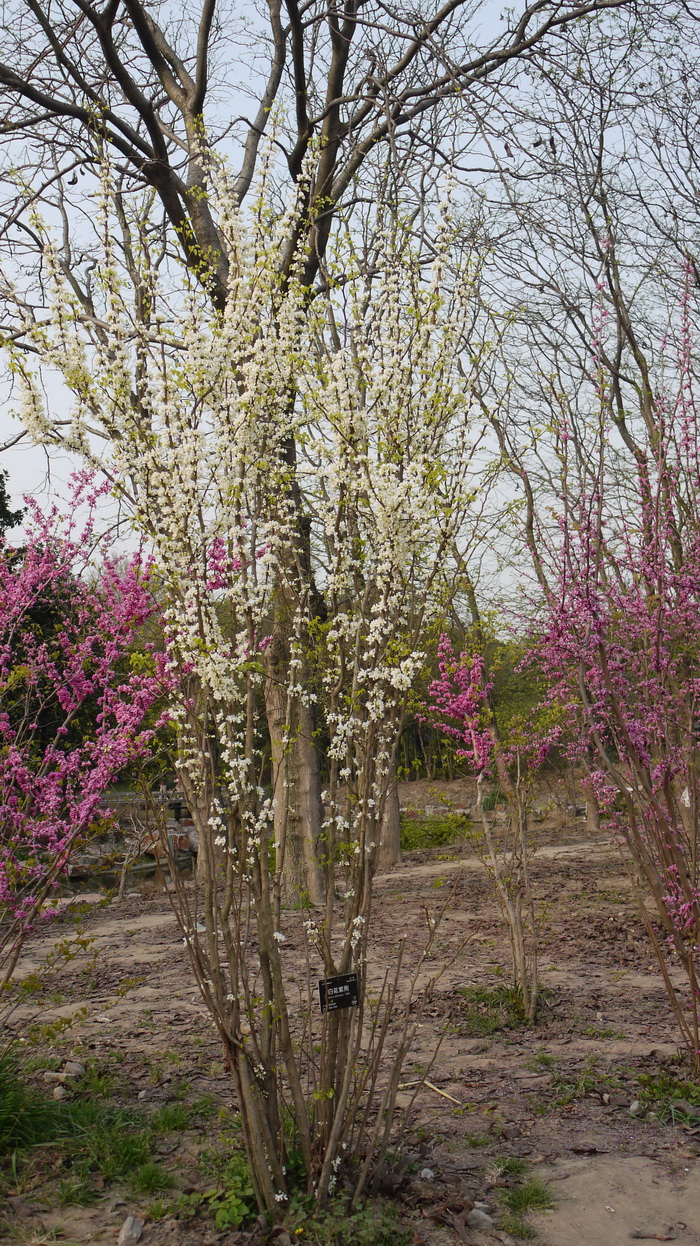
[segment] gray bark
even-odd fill
[[[297,907],[322,904],[325,896],[325,883],[318,856],[323,820],[319,760],[313,737],[313,717],[311,709],[296,700],[290,703],[284,683],[271,673],[268,677],[265,691],[266,711],[272,754],[274,837],[278,859],[282,861],[280,897],[283,907]]]
[[[394,771],[393,781],[388,792],[381,826],[377,862],[377,868],[382,869],[388,869],[399,863],[401,858],[400,849],[400,809],[398,789]]]

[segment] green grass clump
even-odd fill
[[[99,1070],[97,1062],[93,1057],[86,1061],[86,1072],[76,1081],[76,1089],[89,1100],[107,1100],[115,1093],[115,1078],[111,1073]]]
[[[530,1059],[526,1063],[526,1067],[537,1071],[541,1068],[553,1068],[556,1064],[556,1058],[550,1054],[543,1051],[539,1051]]]
[[[439,847],[457,843],[463,840],[469,823],[463,815],[451,814],[447,813],[443,816],[433,816],[401,819],[400,841],[402,850],[409,851]]]
[[[0,1055],[0,1154],[50,1141],[61,1134],[64,1120],[61,1104],[45,1097],[32,1087],[24,1084],[20,1063],[12,1051],[7,1050]]]
[[[514,988],[501,985],[493,988],[465,987],[459,990],[464,1002],[458,1022],[460,1034],[466,1037],[477,1037],[520,1028],[526,1024],[519,993]]]
[[[74,1177],[59,1181],[58,1197],[61,1206],[85,1206],[94,1200],[96,1192],[84,1178]]]
[[[158,1164],[152,1161],[143,1163],[132,1173],[129,1184],[136,1194],[153,1194],[172,1187],[174,1183],[172,1176]]]
[[[143,1131],[136,1132],[118,1123],[105,1125],[86,1131],[80,1139],[80,1157],[76,1166],[84,1172],[96,1171],[102,1175],[106,1181],[113,1181],[127,1176],[148,1161],[152,1152],[150,1135]]]
[[[523,1175],[527,1167],[526,1163],[523,1159],[512,1156],[494,1159],[493,1166],[498,1176],[507,1176],[518,1177]]]
[[[536,1238],[537,1234],[533,1227],[519,1217],[512,1214],[508,1214],[503,1217],[499,1223],[499,1228],[504,1232],[516,1239],[532,1240]]]
[[[554,1204],[550,1191],[542,1181],[535,1177],[521,1184],[503,1192],[501,1196],[503,1202],[510,1212],[520,1215],[532,1210],[544,1210],[552,1208]]]
[[[150,1122],[152,1130],[156,1133],[178,1132],[183,1131],[190,1125],[191,1113],[182,1103],[170,1103],[156,1110],[152,1116]]]

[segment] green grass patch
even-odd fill
[[[58,1194],[58,1201],[61,1206],[87,1206],[96,1198],[96,1192],[85,1178],[74,1177],[59,1181]]]
[[[579,1071],[552,1069],[551,1095],[539,1106],[532,1106],[536,1115],[544,1115],[552,1103],[559,1108],[568,1106],[578,1099],[590,1094],[606,1092],[615,1093],[626,1089],[621,1076],[613,1069],[600,1067],[594,1058],[589,1058],[583,1064]]]
[[[76,1088],[80,1094],[91,1100],[106,1100],[114,1095],[116,1087],[114,1074],[100,1069],[97,1062],[94,1058],[89,1058],[86,1062],[86,1072],[76,1080]]]
[[[532,1178],[523,1183],[503,1192],[500,1199],[510,1212],[518,1216],[533,1210],[544,1210],[552,1208],[554,1204],[551,1194],[547,1186],[540,1179]]]
[[[700,1082],[671,1074],[665,1071],[661,1071],[655,1074],[639,1074],[639,1101],[646,1107],[653,1107],[660,1120],[683,1123],[700,1118]]]
[[[624,1035],[619,1031],[614,1028],[591,1024],[584,1026],[581,1030],[581,1035],[599,1040],[612,1039],[623,1039]]]
[[[556,1064],[556,1057],[543,1051],[539,1051],[532,1057],[526,1061],[526,1067],[535,1071],[539,1071],[545,1069],[552,1069]]]
[[[172,1176],[159,1164],[150,1160],[143,1163],[132,1173],[129,1183],[133,1191],[138,1194],[153,1194],[171,1188],[175,1184]]]
[[[152,1153],[152,1139],[150,1133],[142,1129],[136,1130],[118,1118],[114,1120],[103,1119],[74,1134],[70,1144],[74,1167],[82,1176],[96,1171],[108,1182],[124,1178],[148,1162]]]
[[[122,1179],[149,1162],[153,1147],[153,1134],[145,1125],[141,1114],[108,1105],[96,1098],[54,1101],[24,1081],[21,1065],[13,1053],[7,1051],[0,1059],[0,1155],[52,1144],[70,1160],[71,1174],[58,1187],[59,1201],[66,1204],[86,1201],[90,1192],[89,1180],[92,1174],[100,1174],[106,1182]]]
[[[156,1133],[181,1132],[188,1128],[193,1112],[187,1108],[181,1103],[177,1102],[165,1105],[154,1112],[150,1120],[150,1127]]]
[[[435,848],[458,843],[464,840],[469,824],[464,815],[446,813],[443,817],[438,815],[419,817],[402,817],[401,822],[400,840],[402,850],[407,851]]]
[[[499,1223],[499,1229],[516,1239],[527,1240],[531,1240],[537,1237],[537,1234],[533,1227],[519,1217],[509,1212],[503,1217]]]
[[[50,1099],[31,1086],[25,1084],[19,1062],[13,1052],[5,1051],[0,1057],[0,1155],[9,1151],[38,1145],[56,1138],[63,1130],[66,1114],[61,1111],[62,1105]]]
[[[460,994],[464,1002],[457,1022],[459,1033],[466,1037],[475,1037],[491,1035],[495,1033],[519,1029],[526,1025],[520,994],[512,987],[500,985],[493,988],[468,987],[460,988]]]
[[[493,1163],[493,1168],[498,1177],[503,1176],[519,1177],[523,1175],[527,1169],[527,1165],[525,1161],[519,1157],[509,1156],[510,1157],[496,1158]]]

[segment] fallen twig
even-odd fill
[[[397,1089],[403,1089],[422,1084],[441,1096],[460,1106],[464,1106],[461,1101],[444,1091],[428,1080],[417,1079],[412,1081],[400,1084]]]

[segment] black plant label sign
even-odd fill
[[[356,973],[350,973],[319,980],[318,986],[321,1012],[332,1011],[358,1005],[358,977]]]

